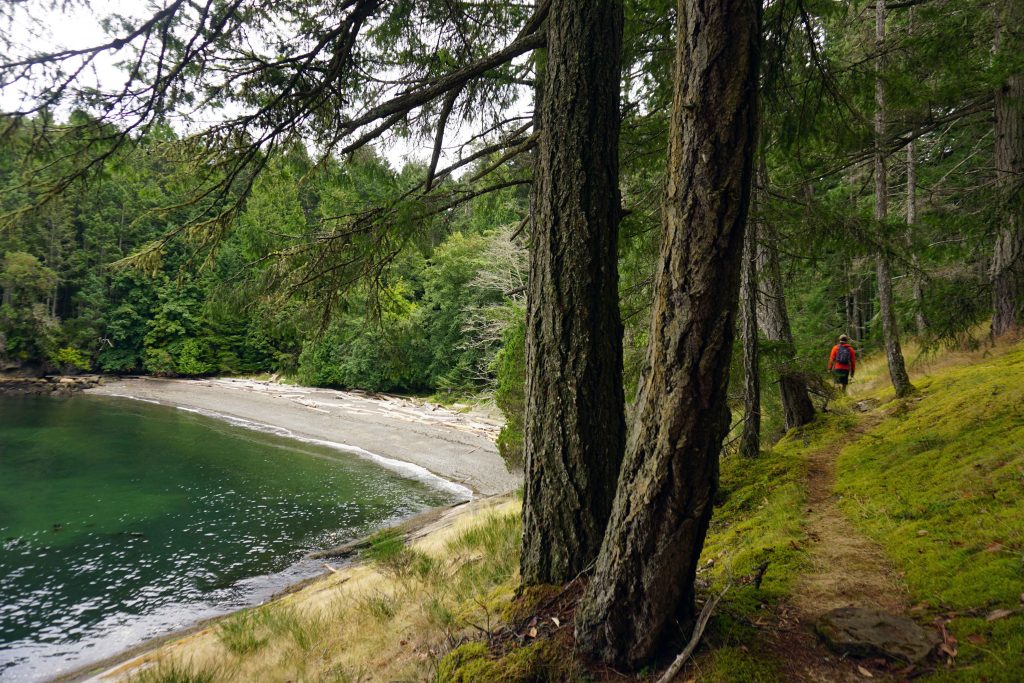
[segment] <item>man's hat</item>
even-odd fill
[[[849,337],[844,334],[839,336],[839,342],[844,343],[850,342],[849,341]]]

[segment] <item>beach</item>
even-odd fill
[[[352,450],[398,472],[421,479],[439,478],[466,488],[475,495],[492,495],[510,492],[522,484],[521,474],[508,472],[494,444],[502,423],[497,419],[477,413],[461,413],[436,405],[395,396],[293,386],[271,382],[229,378],[193,380],[134,377],[108,380],[85,392],[91,395],[123,397],[172,406],[232,422],[240,426]]]

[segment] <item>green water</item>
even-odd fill
[[[0,398],[0,676],[4,680],[41,680],[203,618],[261,601],[292,581],[323,571],[319,563],[302,559],[311,550],[332,546],[368,532],[390,520],[454,500],[455,494],[400,476],[356,455],[258,432],[180,410],[123,399],[79,396],[64,400],[45,398]]]

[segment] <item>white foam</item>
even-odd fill
[[[128,394],[109,393],[108,396],[125,398],[129,399],[143,402],[157,405],[161,405],[160,401],[153,399],[144,398]]]
[[[286,428],[250,420],[210,410],[181,406],[176,407],[181,410],[225,421],[230,424],[252,430],[275,435],[354,454],[369,460],[404,477],[425,483],[439,489],[451,492],[460,497],[468,500],[473,498],[472,490],[463,485],[438,476],[422,466],[377,454],[357,446],[299,435]]]

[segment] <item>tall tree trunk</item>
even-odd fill
[[[617,245],[620,204],[618,180],[619,98],[623,18],[621,1],[580,3],[570,0],[552,0],[547,20],[547,52],[543,78],[540,137],[534,174],[533,221],[527,320],[524,533],[521,566],[525,584],[568,582],[593,562],[604,536],[624,449],[625,427],[622,375],[622,328],[618,305]]]
[[[915,306],[915,324],[918,335],[923,336],[927,330],[927,322],[924,312],[924,285],[921,273],[920,259],[914,248],[914,228],[917,218],[917,209],[916,194],[917,182],[915,150],[915,142],[911,141],[907,146],[907,183],[906,216],[907,229],[906,238],[908,248],[911,252],[912,264],[914,271],[912,275],[913,291]]]
[[[880,313],[890,378],[898,398],[915,391],[910,382],[901,348],[895,311],[888,257],[883,249],[876,254],[876,271]],[[888,189],[884,148],[885,120],[885,96],[882,75],[885,33],[885,0],[876,0],[876,79],[875,86],[876,108],[874,123],[875,142],[874,161],[875,187],[875,218],[881,226],[888,217]]]
[[[679,0],[674,83],[662,241],[656,273],[650,340],[630,434],[608,530],[589,587],[577,611],[576,642],[584,652],[621,666],[635,667],[650,659],[667,639],[680,634],[676,626],[693,624],[695,571],[706,534],[718,481],[718,456],[729,421],[726,392],[734,330],[744,232],[749,201],[756,126],[761,4],[743,0]]]
[[[1024,73],[1017,72],[1007,76],[997,89],[995,95],[995,162],[997,182],[1001,192],[1003,223],[996,240],[991,267],[993,307],[992,335],[999,336],[1024,324],[1024,98]],[[996,44],[998,54],[1019,55],[1024,49],[1024,4],[1017,0],[1002,0],[997,21]]]
[[[777,249],[772,234],[760,234],[758,242],[758,269],[760,292],[759,322],[765,338],[777,345],[779,362],[777,369],[785,426],[787,430],[807,424],[814,419],[815,411],[809,396],[805,377],[794,365],[796,357],[796,348],[787,311],[783,284]],[[848,301],[847,310],[854,310],[850,304],[852,297]]]
[[[747,223],[744,239],[740,297],[744,380],[744,404],[743,427],[739,449],[740,456],[751,458],[758,457],[760,450],[761,402],[759,346],[757,318],[758,300],[757,253],[758,232],[760,218],[757,214],[756,199],[752,199],[753,207]]]
[[[914,271],[912,276],[913,290],[913,295],[915,306],[915,323],[918,336],[923,336],[927,330],[927,322],[924,312],[924,284],[921,272],[920,259],[914,247],[914,234],[917,217],[917,203],[916,199],[917,185],[916,144],[912,139],[907,145],[907,182],[906,215],[907,230],[906,235],[907,246],[910,251]],[[914,7],[909,7],[908,12],[908,36],[913,35],[914,23]]]

